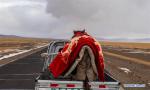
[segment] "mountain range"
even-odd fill
[[[112,41],[117,42],[149,42],[150,44],[150,38],[141,38],[131,39],[121,38],[117,38],[109,39],[96,37],[97,40],[102,41],[110,41],[114,42]],[[6,35],[0,34],[0,38],[27,38],[25,37],[14,35]],[[30,36],[30,38],[31,38],[31,37]],[[34,37],[33,36],[33,38],[34,38]]]
[[[150,43],[150,38],[137,38],[133,39],[121,38],[108,38],[110,39],[102,38],[96,38],[97,40],[102,41],[106,41],[119,42],[146,42]]]
[[[15,35],[6,35],[0,34],[0,38],[23,38],[23,37]]]

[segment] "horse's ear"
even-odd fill
[[[83,28],[82,33],[85,33],[85,29],[84,30]]]
[[[81,30],[76,30],[72,31],[75,33],[73,34],[80,32],[81,33],[85,33],[85,29]]]

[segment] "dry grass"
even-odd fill
[[[11,49],[29,49],[36,46],[43,44],[45,44],[49,42],[49,40],[44,39],[30,38],[0,38],[0,50]]]
[[[150,43],[143,43],[129,42],[101,42],[100,41],[101,45],[108,46],[118,47],[131,48],[144,49],[150,49]]]

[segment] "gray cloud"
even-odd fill
[[[0,3],[0,34],[12,34],[26,36],[42,37],[63,38],[68,38],[72,36],[72,31],[75,29],[82,28],[86,28],[88,32],[92,35],[96,37],[113,38],[145,38],[150,37],[150,2],[149,0],[46,0],[10,0],[1,0]]]
[[[48,14],[45,12],[46,2],[45,2],[38,0],[30,0],[32,1],[26,0],[22,0],[21,2],[16,0],[13,0],[12,3],[6,0],[4,6],[2,2],[0,2],[1,5],[2,3],[2,6],[0,6],[0,34],[9,34],[25,36],[34,37],[48,37],[50,32],[54,25],[52,24],[57,20],[50,14]],[[22,3],[22,2],[26,2],[27,3]]]
[[[149,32],[150,26],[149,27],[150,21],[150,1],[148,0],[140,1],[142,0],[46,0],[48,1],[48,5],[47,10],[48,12],[53,14],[55,17],[59,18],[60,22],[64,25],[63,27],[62,25],[61,30],[63,29],[64,31],[64,27],[65,26],[69,28],[70,29],[74,29],[77,27],[83,27],[87,28],[90,33],[95,36],[102,37],[126,37],[130,38],[143,37],[149,37],[150,31]]]
[[[91,16],[98,12],[99,8],[99,5],[96,0],[48,0],[48,7],[47,11],[51,13],[55,16],[60,17],[76,18],[84,19],[85,20],[91,18]]]

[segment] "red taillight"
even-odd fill
[[[57,87],[59,85],[57,84],[50,84],[50,87]]]
[[[99,88],[106,88],[106,86],[104,85],[99,85]]]
[[[75,85],[73,84],[67,84],[67,87],[75,87]]]

